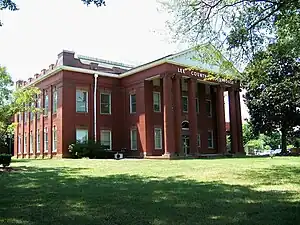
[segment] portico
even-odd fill
[[[241,123],[239,97],[239,89],[238,84],[230,84],[230,81],[224,82],[207,81],[200,78],[195,78],[189,74],[173,73],[172,72],[161,75],[158,82],[152,81],[152,83],[158,83],[163,85],[162,90],[163,99],[162,103],[163,115],[163,156],[168,157],[189,155],[196,156],[207,153],[218,154],[222,154],[226,153],[226,136],[225,121],[224,94],[225,90],[229,92],[229,106],[231,126],[232,153],[243,153],[243,148],[241,143]],[[202,74],[199,72],[189,71],[194,74]],[[184,71],[180,67],[177,71]]]

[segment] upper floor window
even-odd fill
[[[20,122],[22,121],[22,114],[20,113],[18,113],[18,120],[17,118],[18,122]]]
[[[35,109],[35,103],[33,103],[35,102],[31,103],[30,112],[30,120],[32,121],[34,118],[34,114],[33,110]]]
[[[101,93],[100,96],[100,113],[103,114],[111,114],[111,93]]]
[[[211,100],[206,100],[206,108],[207,114],[210,118],[212,115],[212,107]]]
[[[130,94],[130,113],[136,113],[136,94]]]
[[[44,97],[44,115],[48,115],[49,107],[49,97],[47,92],[45,92]]]
[[[182,96],[182,102],[183,112],[188,112],[188,97],[186,96]]]
[[[76,90],[76,112],[88,112],[88,92],[84,90]]]
[[[38,97],[37,104],[37,110],[38,108],[37,115],[37,119],[40,119],[40,115],[41,105],[41,99],[42,98]]]
[[[160,92],[153,92],[153,106],[154,112],[161,112],[161,101]]]
[[[55,113],[57,112],[58,99],[58,95],[57,88],[55,87],[53,87],[52,92],[52,112]]]
[[[24,115],[24,123],[28,122],[27,121],[27,112],[25,110]]]

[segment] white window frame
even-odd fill
[[[54,87],[52,93],[52,99],[53,97],[52,104],[52,113],[55,113],[53,114],[57,113],[58,103],[58,93],[56,87]]]
[[[101,92],[100,95],[100,114],[104,114],[107,115],[111,114],[111,93],[103,92]],[[102,95],[108,95],[109,97],[109,104],[108,102],[109,106],[109,112],[108,113],[104,112],[102,112],[102,106],[101,108],[102,104],[106,104],[107,103],[102,103],[101,99]]]
[[[210,99],[206,99],[206,105],[208,102],[210,106],[208,107],[210,107],[210,111],[208,112],[206,113],[208,113],[208,117],[212,117],[212,101]],[[206,112],[207,110],[207,105],[206,107]]]
[[[24,133],[24,148],[23,151],[25,155],[27,152],[27,135],[25,131]]]
[[[163,148],[162,143],[162,138],[163,140],[162,135],[162,128],[157,127],[155,128],[154,129],[154,148],[157,149],[161,149]],[[160,139],[159,143],[157,143],[156,136],[156,131],[159,131],[160,133]],[[156,145],[159,144],[159,146]]]
[[[109,148],[106,150],[112,150],[112,134],[111,130],[101,130],[100,133],[100,141],[102,145],[104,145],[103,142],[105,140],[102,140],[103,134],[104,133],[108,132],[109,134],[109,140],[110,138],[109,143]]]
[[[134,94],[130,94],[129,96],[130,104],[130,113],[133,114],[137,112],[137,101],[136,100],[137,100],[135,92]],[[132,96],[135,96],[135,111],[133,113],[132,106]]]
[[[57,127],[55,126],[53,126],[52,133],[52,152],[57,152]]]
[[[41,110],[42,100],[40,96],[37,101],[37,107],[40,111]],[[37,114],[37,118],[39,121],[41,114],[38,110]]]
[[[44,97],[44,115],[47,116],[49,111],[49,98],[48,94],[45,94]]]
[[[37,131],[36,136],[37,134],[36,139],[36,153],[40,153],[40,132],[38,128]]]
[[[89,137],[89,133],[88,129],[87,129],[80,128],[76,129],[76,141],[82,143],[86,142],[87,140],[88,142]],[[77,135],[81,132],[84,132],[86,137],[86,140],[80,140],[78,136],[80,135]]]
[[[88,113],[88,109],[89,103],[88,104],[89,100],[88,102],[89,92],[87,90],[81,89],[76,89],[76,97],[75,95],[76,101],[75,99],[76,103],[76,112],[79,113]],[[86,94],[85,110],[83,111],[79,110],[78,107],[77,102],[80,102],[78,101],[77,100],[77,93],[79,93],[77,92],[86,93]]]
[[[132,128],[130,131],[130,136],[131,150],[137,150],[137,139],[138,135],[137,128]],[[133,134],[134,130],[136,133],[135,142],[135,146],[134,148],[133,138]]]
[[[209,146],[209,134],[208,137],[208,148],[210,149],[214,149],[214,134],[213,130],[208,130],[208,134],[211,133],[211,144],[213,145]]]
[[[156,91],[154,91],[153,94],[153,111],[156,112],[161,112],[161,93]],[[155,95],[159,96],[158,97],[158,101],[160,102],[156,103],[158,102],[155,103],[154,99],[155,101]],[[155,106],[158,104],[158,109],[157,111]]]
[[[201,147],[201,136],[199,132],[197,135],[197,147]]]
[[[19,154],[22,153],[21,150],[22,142],[22,138],[20,134],[18,136],[18,152]]]
[[[49,138],[48,129],[46,126],[44,129],[43,136],[44,134],[44,139],[43,148],[45,153],[48,153],[48,146]]]
[[[33,133],[34,132],[30,131],[29,140],[29,152],[32,153],[33,153]]]
[[[189,104],[188,101],[188,96],[183,96],[181,97],[182,105],[182,111],[186,113],[188,113]],[[187,105],[187,109],[185,112],[184,108],[183,99],[186,98]]]

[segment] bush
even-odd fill
[[[106,150],[110,147],[109,146],[105,146],[98,142],[95,143],[94,141],[88,141],[84,143],[78,142],[74,143],[70,145],[69,146],[69,151],[71,154],[73,158],[82,158],[86,157],[91,158],[111,158],[111,156],[112,152]]]
[[[10,165],[11,161],[11,159],[12,155],[8,154],[0,154],[0,165],[3,165],[3,167],[6,167]]]

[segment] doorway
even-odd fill
[[[182,135],[182,146],[183,152],[185,155],[189,155],[190,153],[190,143],[189,136],[187,135]]]

